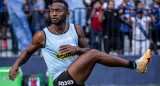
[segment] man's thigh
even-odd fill
[[[100,52],[94,49],[91,50],[83,54],[79,57],[73,62],[72,63],[69,67],[68,70],[71,75],[75,81],[79,84],[84,84],[84,83],[87,79],[92,71],[94,66],[96,64],[95,60],[96,61],[95,57],[97,53],[98,54],[97,52]]]

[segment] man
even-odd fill
[[[148,36],[149,32],[149,26],[151,23],[151,22],[155,20],[152,15],[148,16],[147,17],[144,13],[144,12],[143,8],[144,10],[143,3],[141,1],[137,1],[136,4],[136,13],[135,17],[131,17],[132,26],[133,30],[133,33],[132,38],[133,36],[132,43],[132,54],[135,55],[142,55],[145,51],[147,49],[150,47],[150,44]]]
[[[42,0],[34,0],[36,1],[33,5],[32,19],[31,23],[31,27],[32,35],[33,35],[39,30],[43,29],[45,26],[45,19],[44,14],[45,6],[45,2]]]
[[[91,34],[91,37],[90,35],[91,39],[91,47],[92,49],[96,49],[101,50],[102,48],[101,47],[102,41],[101,43],[102,39],[101,40],[102,36],[102,25],[101,16],[100,15],[102,14],[101,3],[100,1],[94,1],[93,5],[93,9],[91,11],[91,30],[90,28],[91,32],[90,30]]]
[[[0,30],[3,41],[2,42],[2,48],[6,48],[7,46],[7,40],[5,39],[7,39],[6,35],[6,31],[7,19],[7,15],[5,11],[6,11],[6,0],[0,0]]]
[[[159,17],[160,13],[160,10],[159,12],[160,7],[160,3],[159,5],[160,1],[158,0],[153,0],[153,4],[152,2],[149,6],[150,9],[152,9],[152,14],[155,16],[153,17],[157,20],[154,22],[152,22],[152,37],[153,45],[153,49],[155,54],[158,54],[157,47],[157,42],[160,41],[160,15]]]
[[[118,36],[119,35],[118,33],[119,29],[118,24],[119,26],[119,20],[118,22],[119,18],[119,14],[120,14],[124,11],[122,10],[116,10],[115,7],[115,2],[112,0],[110,0],[108,3],[107,8],[108,9],[104,11],[103,29],[102,29],[104,40],[104,47],[105,47],[104,49],[106,53],[109,53],[113,47],[113,50],[117,50],[118,52],[116,53],[121,54],[122,54],[122,52],[120,48],[120,40]]]
[[[29,44],[32,40],[32,36],[29,26],[28,22],[24,13],[23,8],[25,2],[24,1],[26,0],[6,0],[9,17],[11,21],[11,23],[12,29],[17,40],[18,45],[20,52],[21,52],[26,49],[29,45]]]
[[[27,62],[28,60],[35,51],[39,48],[41,48],[41,50],[48,68],[52,78],[54,86],[77,86],[84,85],[85,82],[89,76],[95,64],[98,63],[108,66],[117,67],[124,67],[134,69],[138,70],[136,71],[140,73],[141,73],[145,72],[147,64],[150,62],[151,52],[150,50],[147,51],[144,56],[143,55],[141,59],[135,61],[131,61],[125,60],[115,56],[104,53],[94,49],[92,50],[91,51],[85,37],[81,28],[79,25],[75,25],[68,23],[66,23],[66,19],[69,15],[68,9],[68,5],[65,1],[61,0],[60,0],[53,2],[51,7],[50,10],[50,16],[52,23],[52,25],[42,31],[38,31],[34,36],[32,41],[28,48],[22,52],[12,67],[12,68],[9,73],[10,80],[14,80],[18,73],[19,72],[18,67]]]
[[[131,24],[127,21],[129,17],[130,11],[128,11],[134,7],[128,3],[130,1],[128,0],[123,0],[122,5],[121,3],[118,7],[118,9],[123,9],[124,11],[125,12],[121,15],[120,16],[120,39],[122,43],[121,42],[122,52],[123,55],[124,51],[124,39],[126,35],[128,36],[130,44],[130,48],[131,46],[131,38],[132,40],[131,36],[132,38],[130,31],[131,33]]]

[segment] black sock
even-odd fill
[[[135,61],[129,61],[128,68],[135,69],[136,69],[137,65],[136,65]]]

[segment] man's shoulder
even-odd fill
[[[34,34],[32,41],[32,43],[41,44],[43,47],[45,43],[45,37],[46,39],[44,31],[42,30],[38,31]]]
[[[44,37],[45,35],[45,34],[44,30],[40,30],[36,32],[34,36],[36,36],[38,38]]]

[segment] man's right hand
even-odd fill
[[[19,68],[17,67],[12,67],[12,68],[9,72],[9,76],[10,80],[14,81],[19,72]]]

